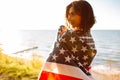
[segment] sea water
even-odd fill
[[[12,55],[19,51],[24,51],[16,54],[20,54],[22,55],[26,57],[24,58],[29,58],[31,54],[30,54],[31,52],[36,53],[46,58],[48,57],[50,52],[51,52],[54,42],[56,38],[57,32],[57,30],[20,30],[16,31],[9,31],[2,33],[4,32],[0,31],[0,44],[3,48],[5,52]],[[96,54],[94,61],[93,59],[92,65],[108,65],[120,68],[120,30],[92,30],[91,33],[94,39],[97,51],[97,56]],[[31,50],[25,52],[24,50],[27,49],[32,48],[34,47],[38,47],[37,49]]]

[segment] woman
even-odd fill
[[[94,14],[91,6],[87,1],[83,0],[77,0],[79,1],[74,1],[67,6],[66,9],[66,21],[68,22],[67,25],[68,25],[67,28],[63,26],[59,29],[58,34],[57,40],[55,43],[55,45],[52,52],[49,56],[40,74],[39,79],[40,80],[94,80],[89,70],[90,68],[91,63],[96,54],[96,51],[93,39],[90,33],[90,30],[95,22]]]

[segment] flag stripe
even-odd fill
[[[39,80],[82,80],[84,79],[80,79],[68,76],[60,74],[52,73],[53,72],[42,71],[41,78],[40,76]]]
[[[50,62],[46,62],[44,67],[43,70],[46,71],[58,74],[61,74],[73,77],[78,78],[80,78],[81,80],[81,78],[85,80],[90,80],[88,79],[92,76],[87,76],[80,68],[68,65],[56,63]]]

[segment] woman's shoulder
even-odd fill
[[[75,30],[69,29],[67,30],[65,35],[74,36],[82,36],[83,34],[83,32],[78,30]]]
[[[69,30],[66,30],[63,35],[64,36],[71,36],[72,34],[73,33]]]
[[[79,36],[83,36],[84,34],[82,31],[78,30],[73,30],[68,28],[64,30],[64,27],[66,26],[62,25],[59,27],[59,33],[57,34],[61,35],[61,39],[62,38],[65,37],[69,37],[73,36],[71,37],[75,36],[75,37]],[[63,28],[63,33],[62,31]],[[61,34],[61,33],[62,33],[63,34]]]

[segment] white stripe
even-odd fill
[[[91,77],[93,76],[87,76],[80,68],[68,65],[56,63],[50,62],[46,62],[43,70],[45,71],[52,72],[57,74],[61,74],[73,77],[78,78],[82,78],[84,80],[95,80]]]
[[[82,36],[84,37],[80,37],[78,38],[87,39],[92,39],[92,37]]]
[[[94,43],[86,43],[89,45],[94,45]]]

